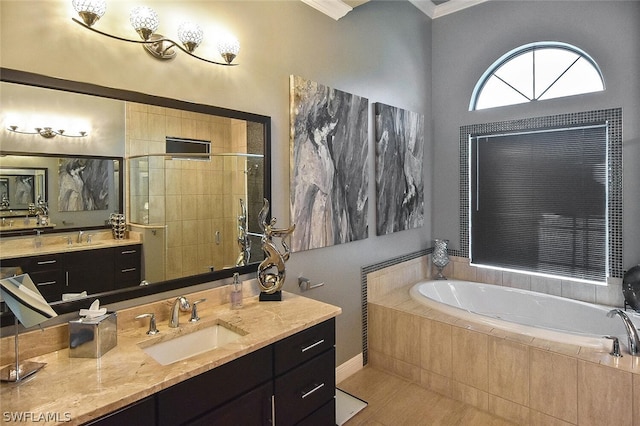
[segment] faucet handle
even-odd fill
[[[191,315],[190,322],[196,322],[200,320],[200,319],[197,312],[197,306],[198,304],[206,301],[207,300],[203,298],[192,302],[192,311]]]
[[[145,333],[148,335],[154,335],[158,333],[159,333],[159,331],[156,326],[156,322],[155,315],[154,313],[147,313],[136,316],[135,319],[140,319],[148,317],[150,317],[149,330]]]
[[[619,339],[617,337],[613,336],[607,336],[609,335],[603,337],[610,339],[613,341],[612,348],[612,352],[609,354],[615,357],[621,357],[623,356],[620,351]]]

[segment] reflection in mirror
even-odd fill
[[[76,230],[77,228],[88,229],[104,228],[111,213],[121,212],[121,158],[80,156],[38,155],[0,151],[0,217],[5,218],[0,224],[0,234],[3,238],[28,233],[33,234],[34,229],[59,232]]]
[[[108,212],[123,212],[131,230],[142,236],[142,279],[151,284],[103,292],[96,288],[92,293],[104,304],[176,289],[232,276],[234,272],[254,273],[263,256],[260,249],[257,218],[264,197],[270,198],[270,117],[59,79],[8,69],[0,69],[0,93],[4,99],[0,115],[3,149],[21,154],[33,161],[52,161],[46,165],[19,164],[18,158],[3,158],[1,165],[10,169],[45,169],[43,196],[51,216],[49,222],[55,226],[44,231],[45,236],[51,232],[76,232],[92,225],[79,221],[80,209],[71,207],[68,199],[61,197],[60,172],[74,166],[72,160],[61,160],[60,156],[81,159],[92,157],[126,158],[125,164],[110,162],[115,182],[122,180],[123,186],[114,183],[114,194],[125,201],[117,207],[109,202]],[[39,121],[47,113],[56,112],[56,117],[81,116],[88,137],[78,138],[54,137],[50,139],[7,131],[7,127],[14,125],[24,128],[49,125]],[[202,159],[191,153],[188,159],[180,159],[182,150],[167,155],[167,141],[173,138],[207,142],[209,146]],[[58,313],[72,312],[85,305],[81,301],[52,303]],[[38,123],[16,120],[25,114],[9,114],[16,111],[39,112]],[[110,232],[106,213],[94,225]],[[33,227],[27,237],[15,237],[0,230],[0,243],[6,238],[33,238]],[[71,124],[52,125],[53,129],[66,127],[75,132]],[[2,252],[2,260],[12,254]],[[3,314],[2,325],[9,324]],[[81,210],[82,215],[96,212]]]
[[[44,203],[47,198],[46,191],[47,169],[37,168],[26,168],[24,167],[12,168],[8,166],[2,166],[4,158],[0,156],[0,217],[7,218],[30,215],[31,216],[35,215],[36,203]]]
[[[240,266],[262,259],[258,229],[257,210],[253,209],[257,199],[262,199],[263,177],[259,172],[263,167],[263,155],[240,152],[213,154],[158,154],[132,157],[127,160],[129,180],[129,210],[132,230],[142,233],[145,244],[145,279],[150,283]],[[246,151],[246,123],[234,120],[241,141],[237,151]],[[255,186],[254,190],[248,191],[249,186]]]

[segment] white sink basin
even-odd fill
[[[241,330],[233,330],[221,323],[216,324],[172,338],[168,340],[163,340],[161,336],[158,342],[142,348],[142,350],[162,365],[168,365],[223,346],[227,344],[235,341],[247,333]]]

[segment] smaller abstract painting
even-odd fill
[[[58,167],[59,187],[58,207],[60,212],[100,210],[107,210],[109,206],[109,178],[114,161],[107,159],[73,158],[66,159],[60,159]]]
[[[423,166],[424,136],[424,116],[416,113],[379,103],[375,103],[376,159],[376,227],[377,235],[384,235],[404,230],[422,227],[424,222],[424,189]]]

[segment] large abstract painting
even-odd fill
[[[296,226],[291,242],[293,252],[335,245],[367,238],[368,180],[368,99],[338,90],[292,75],[290,80],[291,124],[291,169],[290,173],[291,220]]]
[[[424,222],[424,193],[423,170],[424,130],[424,116],[419,114],[379,103],[375,103],[376,159],[376,213],[377,217],[376,224],[377,235],[384,235],[399,231],[422,227]]]
[[[99,210],[107,210],[109,206],[109,178],[112,174],[113,161],[108,159],[76,158],[60,159],[58,168],[59,182],[59,191],[58,204],[60,212]]]

